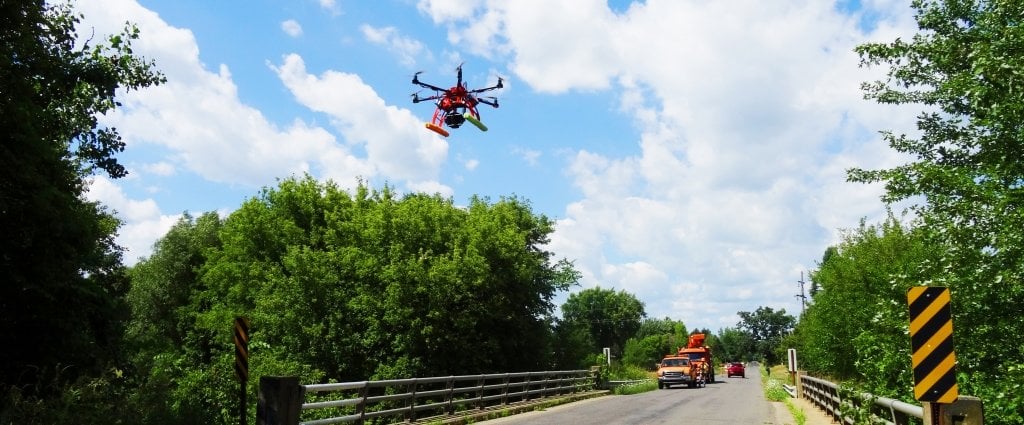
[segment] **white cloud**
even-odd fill
[[[281,22],[281,29],[288,35],[292,37],[298,37],[303,34],[303,30],[300,24],[296,20],[291,19]]]
[[[160,176],[170,176],[175,174],[175,169],[174,165],[168,162],[164,161],[153,163],[143,165],[143,169],[148,173]]]
[[[847,167],[879,168],[901,162],[878,138],[877,129],[913,132],[913,110],[879,106],[861,99],[858,82],[878,77],[881,71],[860,69],[851,50],[856,43],[910,35],[912,19],[904,1],[876,0],[861,3],[882,21],[864,27],[861,16],[842,16],[831,3],[811,0],[713,2],[658,0],[632,3],[623,13],[612,12],[604,0],[514,1],[419,0],[418,9],[447,31],[448,40],[461,51],[445,51],[444,60],[459,63],[462,52],[508,61],[508,68],[533,91],[551,93],[612,90],[621,97],[614,108],[634,119],[637,133],[628,156],[583,147],[572,153],[564,172],[581,195],[566,206],[549,247],[576,262],[587,287],[598,285],[629,290],[646,302],[648,314],[684,319],[689,326],[717,328],[736,324],[736,311],[751,311],[762,305],[797,313],[795,280],[836,240],[837,228],[855,226],[858,218],[880,216],[879,187],[845,183]],[[406,189],[453,195],[440,178],[449,144],[421,128],[423,123],[409,111],[389,104],[358,75],[334,70],[308,71],[304,59],[294,53],[269,66],[298,103],[329,120],[329,129],[298,119],[279,125],[240,100],[229,67],[204,65],[193,33],[167,24],[131,0],[82,0],[76,5],[100,34],[119,29],[126,17],[143,30],[135,51],[158,62],[169,83],[121,97],[125,107],[103,120],[118,127],[129,146],[152,144],[172,153],[164,163],[143,166],[148,173],[189,172],[209,181],[247,187],[271,185],[276,177],[305,172],[345,184],[359,177],[397,182]],[[173,216],[163,216],[152,200],[131,200],[112,183],[98,179],[89,193],[115,208],[128,223],[120,240],[140,241],[173,222]],[[424,45],[393,27],[361,27],[365,40],[385,47],[407,65],[430,54]],[[334,0],[320,0],[322,8],[341,13]],[[475,158],[458,162],[471,172],[480,165]],[[527,161],[539,159],[538,153],[520,149]],[[129,242],[132,251],[146,252],[139,242]]]
[[[165,215],[161,213],[155,201],[148,199],[140,201],[131,199],[116,185],[109,179],[105,177],[93,177],[85,197],[91,201],[99,202],[111,209],[113,213],[126,223],[118,230],[117,242],[125,249],[124,258],[126,265],[134,265],[140,257],[147,257],[152,254],[154,241],[166,234],[169,229],[176,223],[181,215]]]
[[[874,130],[885,128],[911,129],[912,116],[862,100],[859,81],[876,78],[879,71],[860,69],[852,49],[857,43],[911,33],[906,4],[870,3],[885,20],[865,35],[856,18],[839,14],[832,4],[810,0],[717,2],[654,0],[635,2],[621,15],[610,10],[604,1],[540,1],[494,2],[456,12],[448,1],[423,1],[418,8],[448,27],[449,39],[461,41],[473,52],[507,52],[514,73],[536,91],[558,93],[573,90],[620,90],[622,110],[634,116],[639,129],[638,154],[618,157],[580,149],[566,170],[583,197],[567,207],[549,246],[573,260],[584,275],[584,287],[603,285],[635,291],[653,316],[681,317],[688,325],[715,328],[735,325],[735,312],[764,305],[798,314],[795,283],[800,271],[811,268],[829,243],[835,242],[836,228],[853,226],[861,216],[877,217],[881,210],[878,187],[845,183],[845,169],[852,166],[874,168],[898,163],[900,159],[886,150]]]
[[[408,66],[414,66],[417,62],[417,57],[423,53],[425,49],[422,43],[414,39],[400,35],[396,28],[392,27],[383,27],[379,28],[363,24],[360,29],[366,39],[372,43],[385,46],[391,52],[396,55],[402,64]],[[429,51],[427,55],[429,58]]]
[[[432,187],[445,194],[451,194],[451,190],[438,183],[440,168],[447,156],[448,147],[447,142],[428,132],[422,131],[422,122],[408,110],[387,105],[359,76],[335,71],[328,71],[318,76],[307,73],[304,62],[300,56],[292,54],[285,57],[282,64],[273,68],[281,80],[299,102],[311,110],[327,114],[338,131],[344,134],[348,143],[362,145],[367,153],[367,161],[373,168],[373,174],[379,173],[388,178],[407,182],[409,187]]]
[[[321,7],[329,12],[333,15],[338,15],[342,13],[339,5],[338,7],[336,0],[318,0]]]
[[[481,0],[421,0],[416,4],[419,10],[429,15],[436,22],[442,22],[470,18],[483,3]]]
[[[537,166],[539,159],[542,155],[541,151],[533,149],[529,149],[518,147],[513,149],[513,153],[517,155],[523,159],[527,163],[532,166]]]
[[[280,67],[271,66],[300,102],[331,117],[340,138],[330,131],[297,119],[282,127],[270,121],[257,109],[242,102],[227,65],[220,65],[211,70],[199,59],[199,49],[192,31],[167,25],[158,15],[129,0],[81,0],[75,6],[85,17],[84,26],[94,28],[97,34],[116,33],[126,19],[138,25],[143,36],[134,44],[134,53],[155,61],[168,80],[163,85],[120,94],[121,108],[102,118],[103,124],[116,127],[130,149],[149,143],[169,152],[170,162],[144,167],[155,174],[175,171],[179,167],[211,183],[254,188],[275,184],[275,179],[308,172],[316,177],[333,179],[343,186],[352,185],[360,178],[403,183],[407,190],[424,190],[450,195],[453,191],[438,180],[439,169],[447,154],[447,143],[422,131],[422,124],[407,110],[388,105],[354,75],[328,71],[320,78],[306,74],[301,58],[291,54]],[[148,214],[124,214],[154,201],[134,201],[98,180],[95,196],[119,210],[126,222],[118,240],[134,252],[147,253],[148,247],[138,245],[141,240],[153,241],[167,229],[168,217],[160,215],[155,209]],[[356,156],[354,146],[365,151],[365,157]],[[337,9],[333,2],[322,2],[324,7]]]

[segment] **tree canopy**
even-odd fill
[[[96,117],[119,106],[113,97],[119,89],[138,89],[163,81],[151,64],[131,54],[131,41],[138,37],[138,31],[129,25],[119,34],[97,40],[80,38],[77,27],[79,19],[66,4],[51,4],[41,1],[0,1],[0,20],[4,29],[0,35],[0,109],[0,219],[0,274],[4,277],[0,290],[0,330],[5,348],[0,351],[0,383],[29,391],[55,388],[38,384],[58,376],[61,383],[102,369],[119,356],[120,325],[128,314],[121,297],[128,287],[121,262],[121,249],[113,241],[120,223],[103,206],[85,200],[86,178],[98,171],[117,179],[127,173],[114,156],[125,148],[115,129],[100,127]]]
[[[1015,0],[913,0],[918,31],[910,40],[863,44],[856,49],[864,66],[887,66],[888,79],[863,84],[865,96],[880,103],[920,105],[923,110],[917,117],[918,136],[883,132],[883,137],[892,148],[911,157],[911,162],[889,169],[874,170],[852,169],[848,175],[852,181],[885,183],[884,201],[922,199],[915,209],[923,241],[940,256],[932,261],[920,264],[922,280],[910,283],[948,286],[952,289],[954,325],[959,322],[955,338],[959,371],[973,371],[959,376],[960,390],[986,399],[986,412],[1008,423],[1024,421],[1024,403],[997,395],[1014,392],[1024,379],[1024,355],[1018,343],[1007,343],[1006,336],[1024,333],[1021,303],[1024,295],[1024,117],[1024,4]]]
[[[420,194],[397,195],[390,189],[374,190],[362,185],[352,193],[307,177],[286,179],[249,200],[223,221],[209,213],[196,220],[184,219],[161,240],[154,255],[131,269],[137,283],[129,297],[135,313],[132,329],[146,329],[149,317],[162,317],[161,325],[180,331],[165,334],[133,333],[140,346],[164,353],[148,370],[150,388],[168,387],[177,405],[166,408],[179,418],[222,411],[234,392],[229,371],[233,360],[230,323],[235,315],[251,318],[251,376],[289,374],[301,376],[304,382],[342,381],[456,374],[541,370],[552,364],[552,298],[577,280],[578,274],[567,261],[557,261],[543,248],[553,227],[549,219],[532,213],[528,204],[513,197],[494,202],[474,197],[466,207],[455,206],[450,199]]]
[[[574,326],[578,326],[586,331],[595,345],[594,351],[599,352],[605,347],[610,348],[614,356],[618,356],[622,354],[626,340],[634,336],[641,327],[642,319],[646,316],[643,303],[633,295],[623,290],[618,291],[596,287],[587,289],[571,294],[562,307],[563,321]]]
[[[760,357],[771,363],[779,362],[779,357],[776,351],[785,335],[792,331],[796,323],[796,318],[786,313],[785,309],[775,310],[770,307],[761,306],[753,312],[742,311],[737,313],[742,320],[736,326],[741,330],[749,335]]]

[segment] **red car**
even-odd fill
[[[737,362],[730,362],[726,367],[727,377],[738,376],[745,378],[745,367],[743,363]]]

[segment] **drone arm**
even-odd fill
[[[477,98],[476,100],[480,103],[482,103],[491,106],[495,108],[498,108],[499,106],[497,98]]]
[[[503,88],[503,79],[499,76],[497,84],[493,86],[474,90],[470,91],[470,93],[480,93],[484,92]]]
[[[426,97],[420,97],[416,94],[414,94],[412,99],[413,103],[417,103],[425,101],[436,100],[442,98],[442,96],[438,95],[434,95]]]
[[[418,80],[418,73],[413,76],[412,84],[414,84],[426,88],[436,91],[442,92],[446,92],[446,90],[442,88],[426,83],[424,83]]]

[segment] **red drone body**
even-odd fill
[[[497,108],[499,105],[496,97],[478,97],[477,94],[488,91],[499,89],[503,87],[503,80],[499,77],[496,85],[479,89],[469,90],[462,80],[462,68],[460,64],[457,68],[457,84],[447,90],[418,80],[419,72],[414,75],[412,83],[434,91],[434,95],[422,98],[416,92],[412,95],[414,103],[431,100],[435,100],[436,108],[431,121],[426,124],[426,128],[445,137],[449,136],[449,132],[445,130],[444,126],[454,129],[459,128],[466,120],[481,130],[486,132],[487,128],[481,121],[477,106],[481,103]]]

